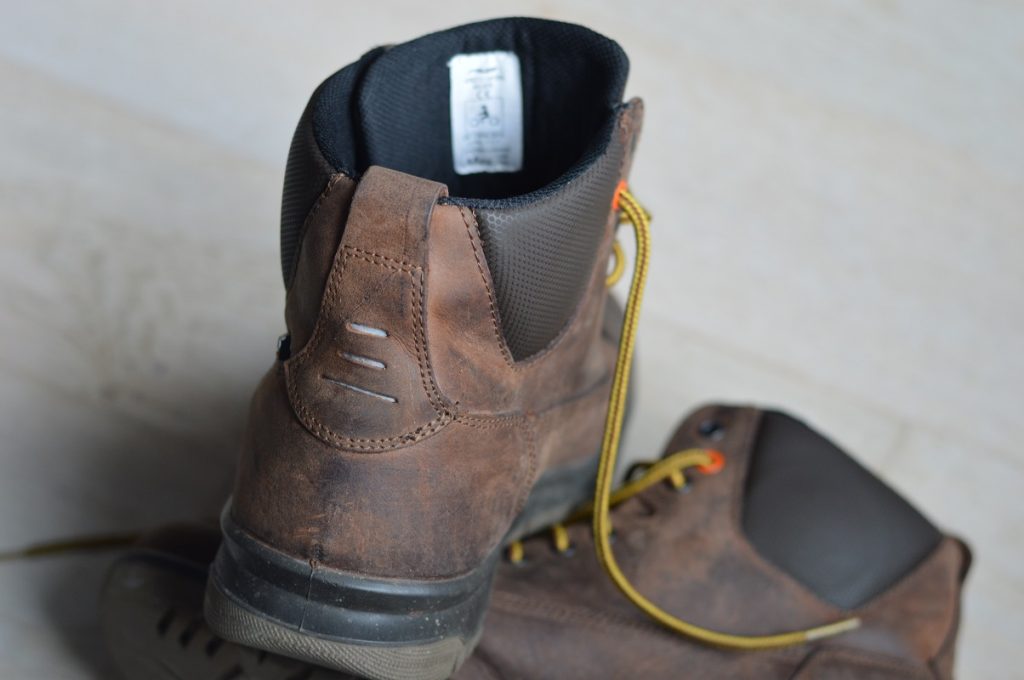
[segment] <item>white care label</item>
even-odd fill
[[[523,117],[522,84],[519,58],[515,53],[506,50],[455,55],[448,63],[450,75],[450,108],[452,149],[455,172],[461,175],[477,173],[513,172],[522,169],[523,147]]]

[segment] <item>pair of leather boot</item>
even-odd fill
[[[253,399],[234,492],[221,518],[220,541],[196,528],[165,532],[118,564],[105,591],[105,630],[121,666],[130,678],[299,678],[360,676],[378,680],[437,680],[448,678],[752,677],[947,678],[951,673],[960,588],[970,559],[964,545],[943,535],[887,487],[814,431],[787,415],[747,408],[709,407],[685,419],[660,460],[635,468],[617,492],[611,489],[647,256],[648,218],[626,186],[644,110],[640,100],[623,101],[628,61],[618,44],[581,26],[519,17],[467,25],[373,51],[327,79],[314,93],[294,134],[285,179],[281,232],[287,332]],[[608,294],[624,263],[615,236],[623,220],[637,233],[637,256],[624,309]],[[199,615],[199,590],[209,564],[204,618]]]

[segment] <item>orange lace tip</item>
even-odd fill
[[[618,184],[615,190],[612,201],[612,207],[613,211],[617,211],[619,209],[620,197],[623,191],[625,191],[628,187],[626,180],[621,180]]]
[[[721,471],[725,464],[725,458],[724,454],[716,450],[708,450],[708,454],[711,459],[711,461],[707,464],[699,466],[696,469],[702,473],[708,475],[715,474]]]

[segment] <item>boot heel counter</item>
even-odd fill
[[[239,528],[277,551],[329,568],[385,578],[440,578],[460,575],[495,550],[522,503],[519,492],[533,475],[536,456],[529,422],[524,418],[488,423],[456,420],[433,436],[413,444],[372,453],[335,447],[314,436],[295,416],[288,401],[282,366],[278,365],[267,374],[254,396],[229,516]],[[494,474],[496,464],[504,473]]]
[[[436,431],[451,419],[450,412],[430,376],[423,325],[424,274],[421,267],[349,245],[342,245],[338,255],[340,276],[333,276],[325,294],[322,313],[309,343],[283,366],[288,396],[296,415],[309,431],[331,445],[356,450],[379,450],[410,443]]]
[[[241,529],[271,546],[306,559],[315,559],[318,528],[317,507],[322,499],[317,483],[318,471],[311,465],[312,461],[302,454],[312,437],[296,420],[287,399],[283,365],[279,361],[267,373],[258,385],[252,398],[229,509],[230,517]]]

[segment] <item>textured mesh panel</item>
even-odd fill
[[[616,135],[607,149],[586,171],[552,193],[535,200],[498,208],[478,207],[476,212],[486,257],[493,279],[503,332],[514,358],[520,360],[536,354],[554,340],[572,316],[588,284],[611,208],[611,201],[619,179],[624,150]]]
[[[286,167],[281,209],[281,257],[282,271],[286,287],[290,284],[299,244],[302,236],[301,231],[308,212],[326,186],[333,170],[320,152],[313,135],[310,110],[308,106],[301,118],[293,137]]]
[[[900,496],[829,441],[803,423],[779,412],[765,412],[750,467],[742,524],[749,539],[762,554],[828,602],[846,608],[856,608],[895,583],[934,550],[941,537],[938,531]]]
[[[315,129],[318,119],[333,130],[342,129],[351,132],[351,122],[345,112],[349,108],[352,94],[367,67],[383,50],[379,48],[366,54],[357,62],[335,73],[317,88],[299,121],[291,143],[285,174],[281,212],[281,251],[282,271],[286,287],[290,283],[302,236],[301,230],[309,211],[325,188],[331,175],[339,171],[355,178],[355,153],[351,146],[344,147],[347,151],[326,156],[317,140],[325,135]]]
[[[387,51],[387,47],[377,47],[367,52],[356,62],[337,72],[325,81],[314,94],[310,102],[313,130],[318,144],[328,162],[337,170],[355,178],[365,171],[368,164],[359,160],[362,131],[358,118],[356,100],[370,65]]]

